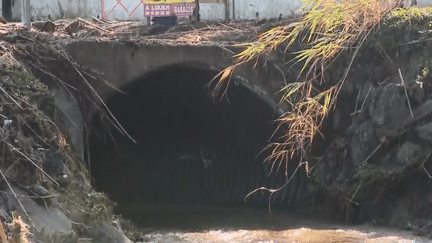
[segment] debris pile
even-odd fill
[[[58,116],[55,102],[46,85],[29,73],[29,70],[19,67],[20,63],[7,51],[10,46],[4,44],[1,58],[2,62],[0,70],[0,223],[5,225],[0,230],[0,237],[4,237],[13,242],[18,237],[30,238],[30,242],[61,242],[66,238],[78,240],[78,237],[92,237],[91,224],[113,220],[112,204],[104,194],[94,192],[90,184],[90,177],[85,166],[75,154],[74,149],[67,143],[68,139],[64,132],[64,128]],[[30,227],[31,233],[29,237],[27,223]],[[19,220],[20,215],[24,221]]]
[[[201,45],[210,42],[236,43],[240,40],[247,40],[261,32],[276,25],[288,23],[293,20],[283,19],[278,21],[274,20],[247,21],[239,22],[217,23],[181,23],[172,27],[163,28],[147,25],[140,21],[118,21],[102,20],[95,18],[88,20],[78,18],[76,19],[65,19],[53,21],[43,21],[33,22],[30,32],[34,35],[41,35],[52,40],[66,39],[70,38],[79,39],[118,40],[125,39],[132,40],[155,41],[174,44]],[[22,24],[18,23],[9,23],[0,25],[0,35],[7,34],[16,31],[23,31]]]

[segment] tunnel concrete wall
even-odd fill
[[[158,80],[151,78],[154,73],[162,73],[173,67],[177,68],[182,67],[186,70],[205,70],[214,73],[219,72],[232,63],[232,55],[237,50],[230,50],[216,45],[196,46],[141,43],[78,41],[67,44],[65,48],[75,62],[100,74],[113,88],[101,81],[96,81],[91,84],[105,102],[110,102],[115,95],[119,96],[117,89],[123,89],[129,94],[128,89],[140,82],[148,82],[155,83],[151,91],[144,89],[142,95],[155,93],[174,92],[166,90],[163,85],[157,86]],[[262,160],[257,160],[255,156],[266,146],[246,148],[238,145],[233,153],[252,154],[248,157],[227,154],[234,145],[216,149],[216,154],[228,156],[215,166],[211,181],[205,180],[212,188],[212,195],[203,196],[209,202],[236,204],[243,204],[245,195],[257,186],[265,185],[274,188],[283,184],[287,178],[283,175],[276,176],[269,179]],[[251,64],[237,69],[231,82],[232,88],[239,88],[252,91],[252,96],[266,104],[269,110],[260,110],[251,103],[237,101],[247,99],[239,94],[227,97],[235,104],[237,99],[236,114],[244,113],[242,117],[250,120],[242,120],[238,117],[227,120],[220,124],[231,124],[236,121],[245,125],[239,126],[235,130],[229,131],[222,129],[219,133],[235,134],[241,127],[245,128],[248,123],[269,113],[277,116],[269,116],[265,122],[258,126],[260,129],[287,109],[280,104],[280,90],[283,86],[286,76],[278,69],[279,65],[283,65],[282,61],[275,56],[271,56],[264,67],[264,60],[259,60],[255,70]],[[282,208],[297,205],[306,194],[307,188],[303,184],[306,180],[298,173],[295,182],[289,187],[285,188],[281,194],[272,199],[272,204]],[[116,162],[108,163],[109,158],[118,158],[115,151],[113,156],[108,156],[100,166],[98,173],[106,166],[105,171],[116,171]],[[267,205],[270,199],[265,195],[261,194],[248,202],[257,205]],[[197,176],[191,183],[182,185],[189,189],[188,195],[201,186],[199,181],[201,177]],[[129,117],[123,113],[117,118],[131,120],[138,120],[140,115],[133,115]],[[155,104],[168,102],[168,98],[150,99]],[[236,137],[217,144],[234,143],[243,136]],[[103,155],[115,149],[102,147],[99,154]],[[249,127],[245,134],[258,133]],[[183,169],[183,174],[192,176],[191,171]],[[227,163],[228,157],[232,157],[236,163]],[[264,140],[265,144],[274,131],[272,130]],[[241,176],[233,172],[247,170]],[[132,97],[137,97],[136,89],[133,89]],[[140,110],[131,114],[139,114],[144,111]],[[182,78],[185,84],[191,80]],[[248,144],[246,139],[239,144]],[[56,100],[69,101],[61,97]],[[64,112],[74,116],[65,108]],[[203,195],[209,190],[205,190],[199,195]],[[193,97],[193,90],[188,90]],[[210,112],[215,107],[209,106]],[[76,120],[75,123],[86,124]],[[156,121],[164,121],[155,117]],[[144,123],[137,122],[140,127]],[[114,102],[118,107],[120,102]],[[124,104],[124,109],[130,107]],[[98,179],[104,182],[108,179]],[[186,140],[178,143],[184,144]],[[191,71],[191,77],[195,72]],[[132,104],[140,104],[139,101]],[[142,104],[152,103],[149,101]],[[204,81],[211,79],[207,77]],[[176,78],[175,74],[172,79]]]
[[[228,100],[213,100],[208,98],[209,88],[205,85],[217,72],[188,67],[176,66],[157,71],[146,77],[125,87],[126,96],[118,93],[108,99],[107,105],[123,126],[138,143],[134,143],[117,132],[113,132],[114,139],[105,143],[93,133],[90,137],[90,152],[92,159],[92,172],[97,190],[109,193],[116,201],[153,202],[167,201],[173,203],[182,203],[193,202],[197,203],[238,205],[247,204],[264,206],[270,201],[267,194],[258,193],[245,199],[246,195],[257,187],[265,186],[276,189],[287,181],[284,173],[275,173],[268,177],[269,169],[263,162],[270,152],[264,150],[278,125],[269,121],[275,120],[273,109],[248,89],[240,85],[233,85],[228,92]],[[298,174],[292,182],[271,199],[271,207],[286,208],[295,208],[305,197],[307,189],[303,175]],[[294,162],[287,170],[292,174]],[[95,119],[95,131],[100,127]]]
[[[186,67],[192,67],[219,72],[232,63],[233,50],[215,45],[195,46],[156,44],[149,43],[145,44],[121,42],[76,41],[65,44],[64,47],[73,60],[86,69],[92,69],[106,80],[91,81],[91,85],[99,96],[105,101],[124,87],[157,71],[163,70],[172,66],[180,65]],[[264,67],[262,59],[255,69],[251,65],[245,65],[237,69],[234,74],[236,84],[240,84],[253,91],[257,96],[265,101],[279,115],[288,109],[279,102],[281,93],[279,92],[285,81],[286,75],[283,75],[280,68],[283,64],[277,57],[271,56]],[[81,158],[84,158],[84,140],[83,136],[86,125],[85,117],[91,117],[95,114],[84,114],[79,99],[73,96],[71,92],[53,82],[50,87],[56,99],[60,113],[65,124],[72,144]],[[72,74],[67,74],[65,70],[56,70],[60,76],[70,78]],[[233,80],[229,85],[235,85]],[[43,72],[38,74],[44,76]]]
[[[154,73],[163,72],[171,67],[182,67],[189,69],[209,70],[215,73],[219,72],[232,63],[232,55],[236,50],[230,50],[216,45],[198,46],[155,44],[148,44],[112,42],[76,41],[66,45],[65,49],[77,63],[100,74],[113,88],[101,81],[92,82],[92,86],[105,102],[119,92],[115,89],[123,89],[137,82],[143,82]],[[287,110],[280,102],[280,90],[284,84],[286,76],[278,68],[284,64],[277,56],[271,56],[267,61],[266,65],[263,65],[265,60],[259,60],[258,65],[253,69],[253,64],[241,66],[234,73],[234,78],[229,85],[233,86],[242,86],[251,91],[259,99],[263,100],[272,109],[276,117],[270,118],[269,122]],[[56,92],[58,102],[67,102],[58,106],[66,116],[73,116],[73,125],[69,124],[69,130],[73,133],[75,138],[82,134],[86,123],[82,118],[75,115],[74,110],[64,109],[70,106],[70,101],[77,102],[65,96],[67,94]],[[291,200],[298,193],[292,193],[299,188],[295,185],[282,194],[290,195],[287,200]],[[74,139],[72,142],[82,154],[84,144],[82,139]],[[264,205],[268,201],[264,196],[258,200]],[[255,173],[258,175],[265,174],[263,170],[257,168]],[[228,96],[227,99],[243,99],[240,97]],[[286,199],[284,195],[279,203],[283,205]],[[241,194],[237,199],[242,202]],[[274,184],[279,179],[275,177]],[[251,177],[252,181],[249,186],[255,182]],[[254,152],[259,153],[261,148]],[[88,117],[89,113],[84,115]]]
[[[56,100],[71,143],[80,156],[84,158],[85,144],[84,131],[90,129],[92,120],[95,114],[106,109],[101,106],[100,100],[106,102],[111,96],[119,92],[119,89],[125,88],[134,82],[144,79],[153,73],[172,67],[196,68],[200,70],[209,71],[216,74],[232,63],[234,53],[239,51],[226,46],[221,46],[221,42],[199,46],[173,45],[167,40],[162,43],[148,42],[144,43],[127,41],[81,41],[77,40],[61,44],[68,56],[60,55],[56,52],[46,53],[43,43],[32,49],[32,54],[21,53],[17,59],[29,62],[33,72],[48,85]],[[288,109],[279,103],[281,94],[280,90],[291,76],[296,77],[294,73],[287,74],[288,66],[284,65],[283,54],[278,50],[276,56],[271,54],[268,60],[259,60],[255,68],[253,68],[254,62],[237,68],[234,74],[234,78],[229,84],[231,88],[239,85],[252,91],[254,95],[270,106],[276,117]],[[31,60],[32,56],[40,56],[43,64],[50,72],[50,74],[32,65]],[[99,114],[108,120],[113,118],[109,115]],[[45,56],[50,58],[41,58]]]
[[[75,61],[81,65],[95,70],[102,73],[106,80],[116,88],[120,89],[130,83],[151,73],[173,65],[182,65],[201,68],[219,72],[232,63],[232,57],[233,53],[226,49],[216,45],[200,46],[173,45],[159,44],[145,44],[109,42],[77,41],[68,44],[65,48]],[[277,69],[278,64],[270,58],[266,66],[258,65],[255,69],[250,65],[245,65],[237,69],[234,74],[243,85],[250,89],[269,104],[280,112],[285,109],[279,102],[278,92],[283,86],[283,76]],[[95,89],[102,98],[106,99],[117,91],[110,86],[100,83],[95,85]]]

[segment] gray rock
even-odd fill
[[[38,231],[44,230],[45,233],[50,234],[69,234],[72,230],[72,226],[71,222],[64,213],[62,213],[59,209],[51,207],[46,207],[40,205],[30,198],[25,196],[28,196],[27,192],[13,186],[15,193],[19,196],[18,198],[21,203],[30,217],[33,224]],[[23,214],[24,213],[16,198],[12,194],[9,190],[7,195],[8,201],[12,203],[13,210],[17,210]]]
[[[10,199],[7,192],[0,192],[0,218],[1,216],[3,220],[7,222],[11,222],[12,220],[13,203]]]
[[[56,177],[61,177],[70,173],[67,167],[64,163],[64,161],[63,157],[60,153],[56,152],[53,152],[49,150],[45,152],[45,159],[44,168],[46,172],[52,176]]]
[[[9,87],[14,86],[14,82],[11,77],[7,76],[3,76],[1,79],[1,81],[4,85]]]
[[[12,221],[12,219],[9,213],[7,212],[6,211],[3,207],[0,207],[0,216],[4,221],[8,222]]]
[[[39,196],[48,196],[49,194],[48,190],[44,187],[40,185],[36,185],[32,187],[29,187],[29,190],[33,191],[35,193]]]
[[[5,119],[7,120],[4,120],[3,128],[1,128],[5,131],[6,131],[10,130],[13,126],[13,120]]]
[[[421,157],[421,147],[418,145],[414,144],[410,142],[405,142],[401,147],[398,152],[396,157],[399,164],[402,165],[406,166],[407,165],[416,163]]]
[[[416,128],[415,130],[420,138],[424,140],[431,141],[432,141],[432,122],[431,122]]]
[[[375,89],[371,92],[370,97],[370,103],[368,107],[369,113],[370,115],[373,119],[378,125],[383,125],[384,123],[384,116],[383,109],[384,105],[379,98],[382,91],[381,89]]]
[[[71,23],[67,26],[66,25],[65,29],[71,37],[72,36],[77,32],[82,29],[82,25],[78,20]]]
[[[133,243],[132,241],[125,236],[122,230],[107,222],[103,222],[94,226],[94,229],[92,237],[93,239],[92,243]]]
[[[393,85],[388,85],[370,94],[373,95],[372,100],[369,106],[369,112],[371,116],[377,125],[389,124],[395,121],[397,121],[399,116],[407,112],[407,108],[405,104],[406,100],[405,96],[400,94],[397,86]]]
[[[353,131],[350,133],[351,138],[350,145],[350,149],[352,160],[355,164],[363,163],[364,161],[374,149],[378,146],[379,142],[375,135],[374,128],[374,121],[369,120],[357,126],[354,126],[349,129]]]
[[[389,224],[394,227],[396,227],[400,229],[404,229],[408,227],[409,227],[411,219],[407,210],[408,207],[403,203],[398,203],[398,204],[395,210],[392,212]]]
[[[32,27],[39,30],[51,33],[55,31],[56,27],[56,25],[52,22],[49,20],[47,21],[37,21],[32,23]]]
[[[429,101],[425,102],[421,108],[421,110],[422,110],[426,113],[432,112],[432,100],[427,100]]]

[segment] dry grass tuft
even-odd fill
[[[0,217],[0,238],[2,243],[7,243],[7,238],[6,233],[3,226],[3,223]]]
[[[29,232],[30,226],[23,221],[20,215],[19,217],[14,217],[13,221],[11,222],[9,226],[10,230],[10,242],[13,243],[30,243],[29,239],[30,231]]]
[[[272,155],[266,160],[272,163],[272,170],[280,167],[283,161],[287,161],[296,154],[302,156],[310,146],[314,137],[318,132],[330,109],[335,103],[336,98],[344,83],[353,60],[359,48],[370,31],[380,24],[387,15],[400,7],[402,0],[303,0],[303,6],[301,10],[304,14],[301,19],[287,25],[275,27],[259,35],[256,41],[239,45],[245,49],[235,55],[235,63],[220,72],[216,77],[217,83],[212,93],[213,97],[221,93],[221,88],[228,83],[236,67],[245,63],[256,60],[262,55],[267,55],[281,45],[286,44],[286,52],[296,41],[301,44],[302,50],[295,53],[295,62],[303,62],[303,66],[299,75],[307,69],[304,81],[289,84],[282,90],[284,94],[281,101],[290,104],[291,111],[284,114],[278,119],[279,125],[278,129],[285,125],[288,127],[282,138],[284,142],[271,144],[266,148],[272,148]],[[335,85],[315,95],[312,94],[314,81],[320,76],[319,85],[325,80],[323,72],[329,62],[344,50],[355,48],[353,56],[341,80]],[[322,71],[319,75],[311,78],[311,74],[316,74],[318,69]]]
[[[336,88],[334,87],[324,91],[315,96],[311,96],[312,82],[297,82],[288,84],[284,89],[285,93],[282,98],[283,101],[290,103],[293,108],[293,110],[284,114],[277,120],[279,124],[278,129],[282,127],[287,127],[287,130],[283,131],[282,142],[272,143],[268,145],[266,149],[272,149],[272,154],[265,160],[271,164],[271,171],[276,168],[278,172],[282,165],[285,164],[285,173],[287,173],[287,163],[284,163],[297,154],[302,157],[306,152],[306,148],[312,143],[314,136],[318,133],[322,123],[328,114],[330,109],[331,101],[335,94]],[[294,103],[292,100],[292,95],[300,93],[299,100]]]

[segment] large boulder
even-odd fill
[[[10,190],[2,197],[8,202],[8,209],[15,211],[19,211],[21,214],[25,214],[22,209],[24,208],[31,220],[31,222],[27,222],[31,225],[33,224],[37,231],[44,231],[47,235],[58,234],[69,234],[72,230],[72,223],[64,213],[57,208],[47,205],[39,204],[33,200],[27,192],[16,187],[13,187],[14,192],[18,197],[19,203]],[[19,202],[22,203],[23,208],[20,206]]]
[[[118,225],[118,224],[113,223],[111,224],[107,222],[102,222],[94,225],[94,229],[92,233],[92,242],[95,243],[133,243],[132,241],[125,236],[122,230]]]

